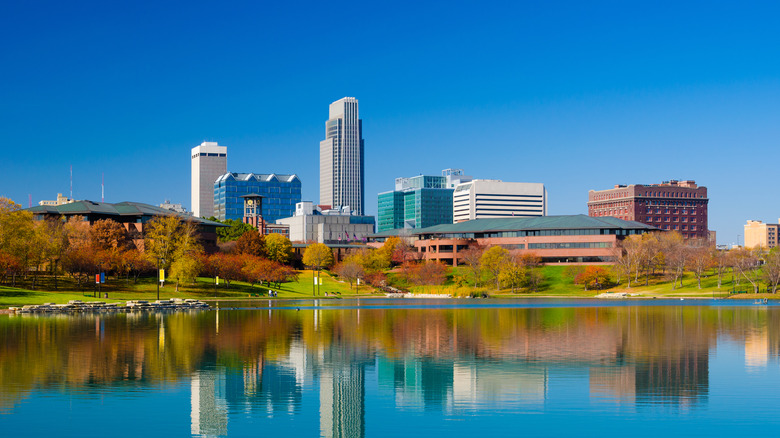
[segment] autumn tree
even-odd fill
[[[175,291],[178,292],[180,283],[185,282],[190,282],[194,283],[199,270],[198,262],[198,258],[191,256],[175,257],[170,269],[169,278],[175,280]]]
[[[259,257],[266,257],[266,253],[264,236],[260,234],[257,230],[253,229],[245,232],[239,237],[236,243],[235,252],[242,254],[247,254]]]
[[[391,262],[396,265],[400,265],[408,261],[417,261],[421,259],[422,255],[413,244],[409,243],[406,239],[401,238],[393,250],[391,257]]]
[[[495,289],[500,290],[500,274],[504,264],[509,261],[510,255],[508,250],[500,246],[495,245],[489,248],[483,253],[480,259],[482,270],[488,274],[490,278],[495,280]]]
[[[0,279],[4,283],[9,276],[11,277],[12,281],[12,287],[15,287],[16,283],[16,277],[20,274],[21,270],[21,263],[13,256],[1,250],[0,251]]]
[[[514,253],[507,258],[501,267],[499,274],[499,279],[502,284],[510,287],[512,293],[515,293],[516,288],[520,286],[525,282],[526,274],[526,268],[521,257]]]
[[[220,253],[215,253],[208,256],[201,257],[201,272],[206,271],[209,275],[214,274],[213,277],[218,276],[224,280],[226,286],[229,290],[230,282],[244,278],[244,274],[243,269],[244,265],[245,255]]]
[[[411,282],[416,285],[436,286],[445,283],[448,266],[438,261],[431,260],[427,260],[422,262],[412,264],[412,268],[409,277]]]
[[[288,263],[292,257],[292,244],[286,236],[276,233],[272,233],[264,237],[267,257],[269,259],[281,263]]]
[[[36,229],[32,214],[28,211],[19,210],[14,203],[10,202],[7,198],[0,198],[0,249],[13,257],[20,264],[20,272],[26,276],[35,256],[36,249],[30,244],[36,242]]]
[[[710,247],[710,257],[712,265],[716,271],[717,277],[717,287],[721,289],[722,283],[723,275],[726,270],[730,267],[730,260],[729,251],[716,249],[718,248],[712,244]]]
[[[319,278],[319,271],[323,268],[327,268],[333,264],[333,254],[331,249],[323,243],[313,243],[306,248],[303,255],[303,260],[304,265],[309,266],[315,269],[317,273],[317,278]],[[319,281],[318,284],[317,282],[319,292]]]
[[[171,215],[165,216],[158,216],[149,221],[145,226],[145,253],[150,260],[160,264],[161,268],[168,269],[172,263],[174,254],[176,247],[176,242],[182,221],[178,217]]]
[[[609,270],[600,266],[587,266],[575,279],[575,284],[584,285],[586,290],[591,289],[600,289],[608,287],[612,284],[612,279]]]
[[[124,249],[130,244],[128,232],[123,225],[110,219],[102,219],[94,222],[90,231],[90,235],[92,243],[97,249],[106,250],[113,248]]]

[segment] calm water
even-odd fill
[[[473,301],[466,305],[426,301],[345,300],[273,303],[273,307],[228,309],[191,313],[94,316],[0,316],[0,429],[3,435],[140,436],[399,436],[490,436],[497,433],[528,436],[603,436],[611,434],[638,436],[776,436],[780,431],[780,307],[721,301],[618,302],[568,301]]]

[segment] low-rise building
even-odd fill
[[[641,234],[659,230],[655,227],[637,222],[623,220],[611,217],[595,218],[582,215],[511,218],[479,219],[447,225],[439,225],[417,230],[393,230],[369,236],[370,242],[378,246],[390,236],[404,236],[411,239],[421,258],[440,261],[446,264],[455,266],[462,263],[463,252],[473,248],[485,248],[497,245],[519,254],[532,253],[540,257],[544,263],[613,263],[617,254],[616,248],[619,241],[630,235]]]
[[[56,200],[43,200],[39,201],[39,206],[57,206],[71,203],[75,202],[74,200],[65,196],[62,193],[58,193]]]
[[[500,180],[477,180],[465,182],[455,186],[453,196],[453,219],[455,223],[478,219],[547,216],[547,191],[542,183],[505,182]]]
[[[192,212],[188,212],[186,208],[180,203],[171,203],[170,200],[165,200],[165,202],[159,205],[159,207],[168,210],[178,213],[186,215],[192,215]]]
[[[289,239],[294,242],[316,242],[330,244],[346,244],[352,242],[365,242],[368,235],[374,233],[375,220],[374,216],[367,216],[357,215],[345,209],[323,209],[314,206],[312,202],[307,201],[296,204],[296,211],[294,216],[276,220],[277,224],[289,226]]]
[[[36,220],[67,218],[79,216],[92,225],[98,220],[110,219],[123,225],[128,232],[130,238],[139,250],[144,250],[144,228],[146,223],[156,217],[163,216],[176,216],[182,221],[191,221],[196,225],[200,242],[208,253],[218,250],[216,227],[226,227],[226,225],[200,218],[174,212],[169,210],[138,202],[121,202],[115,204],[85,200],[56,206],[37,206],[28,209]]]
[[[770,249],[778,246],[780,235],[780,224],[776,223],[776,224],[763,223],[762,221],[748,220],[744,228],[744,246],[747,248],[751,248],[760,247]],[[780,219],[777,221],[780,223]]]

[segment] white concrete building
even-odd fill
[[[227,146],[219,146],[217,142],[205,142],[193,148],[191,152],[191,209],[195,217],[209,217],[214,216],[214,184],[217,178],[227,172]]]
[[[329,108],[329,119],[326,123],[326,139],[320,142],[320,204],[330,206],[336,209],[344,207],[349,207],[360,215],[364,213],[364,142],[362,136],[362,122],[359,118],[358,101],[352,97],[346,97],[332,103]]]
[[[479,179],[456,185],[453,195],[453,223],[476,219],[512,217],[547,216],[547,193],[543,184],[537,183],[504,182],[500,180],[482,180]]]
[[[374,233],[375,218],[371,216],[365,216],[353,214],[346,210],[321,210],[310,201],[306,201],[296,204],[296,216],[277,220],[276,223],[289,226],[289,237],[292,242],[299,242],[338,243],[363,242],[367,236]]]

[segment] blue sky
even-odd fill
[[[359,98],[366,149],[366,200],[368,213],[376,214],[376,193],[392,189],[394,177],[438,173],[446,167],[462,168],[475,177],[545,183],[550,196],[549,214],[586,213],[587,191],[620,184],[651,183],[672,179],[693,179],[710,189],[710,228],[717,231],[719,243],[735,243],[747,218],[775,222],[780,215],[775,187],[780,133],[780,32],[777,27],[780,6],[773,2],[423,2],[230,2],[3,2],[0,13],[0,136],[4,144],[0,167],[0,194],[25,205],[69,191],[69,165],[73,165],[75,198],[99,200],[101,173],[105,173],[106,202],[132,200],[156,204],[168,199],[189,205],[189,149],[207,139],[229,147],[229,172],[296,173],[302,179],[304,199],[318,201],[318,151],[330,102],[348,95]]]

